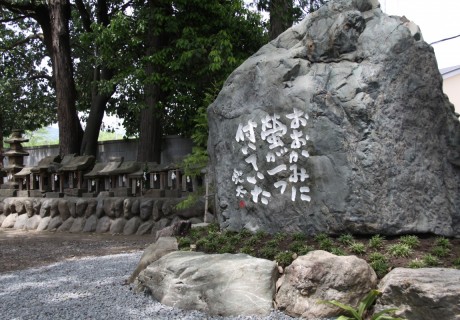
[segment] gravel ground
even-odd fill
[[[135,268],[143,252],[139,252],[93,257],[75,258],[40,267],[4,273],[0,274],[0,314],[2,319],[125,319],[261,319],[293,319],[279,312],[273,312],[267,317],[212,317],[196,311],[185,311],[165,306],[153,300],[151,296],[133,293],[133,288],[123,283]]]

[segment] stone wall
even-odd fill
[[[43,230],[63,232],[93,232],[130,235],[135,234],[141,235],[146,234],[151,234],[155,236],[156,232],[180,220],[189,220],[194,223],[203,222],[204,214],[204,202],[198,202],[194,207],[182,210],[176,209],[176,205],[184,199],[164,198],[160,199],[150,198],[121,198],[117,197],[95,198],[0,198],[0,227],[8,228],[43,231]]]

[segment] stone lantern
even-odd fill
[[[29,153],[23,150],[22,143],[30,141],[22,137],[23,131],[17,129],[13,129],[11,135],[4,141],[10,145],[10,149],[4,153],[8,160],[8,164],[2,169],[6,174],[7,182],[1,186],[0,196],[15,196],[19,185],[14,179],[14,175],[23,169],[24,165],[24,157],[29,155]]]

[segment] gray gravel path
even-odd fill
[[[157,319],[276,319],[293,319],[281,313],[273,312],[269,317],[211,317],[196,311],[185,311],[165,306],[142,294],[134,294],[131,286],[123,285],[124,281],[136,267],[142,253],[121,254],[98,257],[93,257],[68,260],[43,267],[0,274],[0,319],[63,319]]]

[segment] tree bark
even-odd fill
[[[293,6],[293,0],[271,0],[269,6],[270,18],[269,37],[271,41],[280,35],[280,34],[292,26],[293,22],[292,12]]]
[[[158,84],[149,83],[145,85],[144,89],[145,95],[146,108],[141,111],[139,140],[137,160],[141,162],[155,162],[160,163],[161,159],[161,147],[163,130],[162,129],[162,117],[164,110],[158,105],[163,95],[162,90]],[[146,55],[149,56],[161,49],[162,45],[166,42],[165,37],[161,32],[154,32],[156,26],[149,20],[147,31],[146,48]],[[149,62],[146,67],[146,75],[149,77],[160,70],[153,63]],[[150,0],[148,5],[152,13],[159,6],[158,1]]]
[[[82,135],[83,132],[77,114],[75,102],[76,97],[70,46],[70,41],[68,23],[70,16],[70,3],[66,0],[50,1],[48,6],[50,19],[52,47],[51,58],[52,58],[53,72],[56,85],[56,101],[59,131],[59,135],[60,155],[79,153]]]

